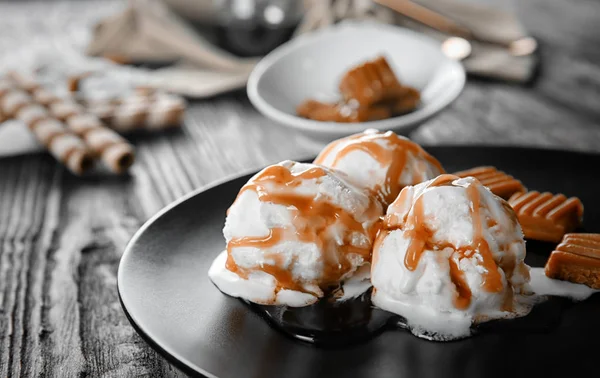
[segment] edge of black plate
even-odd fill
[[[219,180],[196,189],[167,205],[144,223],[132,237],[126,246],[120,260],[117,275],[117,290],[120,304],[128,320],[134,329],[147,344],[170,363],[188,375],[203,378],[220,378],[200,369],[202,372],[198,371],[195,367],[189,365],[162,347],[149,336],[145,332],[135,321],[128,311],[121,295],[120,284],[122,271],[121,268],[121,263],[131,247],[146,229],[159,218],[172,209],[191,198],[203,192],[214,188],[229,181],[258,172],[262,167],[245,170],[240,173],[229,175]],[[423,149],[496,149],[500,150],[527,151],[535,150],[542,151],[546,153],[563,153],[587,156],[600,156],[600,154],[590,152],[571,150],[538,147],[516,146],[480,145],[458,145],[423,145]],[[313,159],[300,159],[301,162],[311,162]]]

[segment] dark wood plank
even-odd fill
[[[41,285],[45,270],[43,245],[47,244],[47,232],[51,232],[52,224],[51,219],[56,218],[56,196],[57,188],[54,178],[57,174],[54,161],[48,157],[34,156],[21,159],[14,159],[8,164],[0,165],[0,176],[4,185],[0,195],[0,267],[0,292],[2,293],[0,319],[0,376],[37,376],[41,363],[38,336],[35,332],[41,324],[39,314],[42,306]]]

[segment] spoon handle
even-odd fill
[[[430,9],[409,0],[374,0],[374,2],[391,9],[405,16],[439,31],[466,39],[474,39],[473,32],[464,26],[445,16]]]

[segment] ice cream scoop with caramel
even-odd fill
[[[407,186],[388,208],[383,227],[375,243],[372,263],[373,303],[380,308],[402,315],[417,336],[442,340],[469,336],[471,324],[487,320],[525,315],[531,307],[521,300],[528,291],[529,267],[524,263],[525,245],[521,228],[511,207],[472,177],[462,179],[451,175],[443,175],[415,186]]]
[[[406,138],[399,136],[391,131],[383,132],[373,129],[369,129],[364,132],[334,141],[324,148],[313,163],[331,168],[345,173],[358,185],[366,188],[386,206],[395,200],[402,188],[408,185],[414,185],[442,174],[444,170],[440,163],[420,146]]]
[[[343,173],[314,165],[285,161],[266,168],[252,177],[240,191],[235,201],[229,209],[224,230],[227,248],[214,262],[209,272],[209,276],[220,290],[232,296],[242,298],[255,303],[297,307],[312,304],[331,290],[354,278],[366,280],[365,290],[370,286],[368,282],[373,239],[376,231],[376,224],[382,214],[382,207],[367,191],[350,183]]]

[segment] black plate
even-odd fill
[[[343,348],[320,348],[292,339],[273,329],[239,300],[231,298],[218,291],[208,278],[207,271],[213,259],[225,247],[222,232],[226,210],[250,175],[245,175],[192,194],[165,209],[144,225],[128,245],[119,266],[118,285],[123,307],[132,324],[148,343],[187,372],[220,378],[243,377],[432,377],[478,377],[551,376],[563,375],[568,377],[597,368],[600,337],[600,294],[568,307],[556,316],[557,326],[543,332],[530,330],[485,332],[473,338],[447,343],[439,343],[422,340],[405,331],[387,331],[368,342]],[[432,147],[427,149],[438,158],[449,172],[480,165],[494,165],[520,178],[529,189],[557,192],[580,197],[585,206],[585,226],[588,231],[600,231],[600,182],[598,175],[600,156],[556,151],[511,148],[457,147]],[[552,247],[548,244],[529,242],[526,262],[533,266],[543,266]]]

